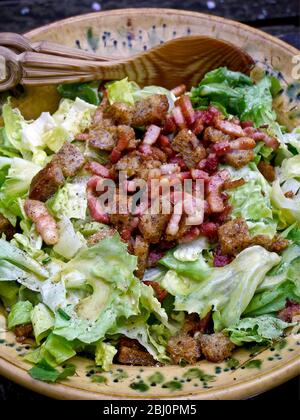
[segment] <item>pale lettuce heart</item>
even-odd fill
[[[254,246],[246,249],[239,254],[231,263],[224,267],[218,268],[211,268],[204,279],[200,281],[194,280],[186,275],[183,277],[173,269],[172,273],[168,272],[162,282],[162,286],[170,293],[175,296],[175,310],[191,313],[195,312],[199,314],[202,319],[210,310],[213,310],[213,315],[215,330],[218,331],[237,323],[253,297],[257,288],[261,283],[270,269],[279,263],[281,259],[276,253],[272,253],[259,246]]]

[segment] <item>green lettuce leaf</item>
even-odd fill
[[[110,104],[112,104],[116,102],[120,102],[124,103],[128,105],[134,105],[135,100],[133,95],[134,91],[138,89],[138,86],[133,82],[129,82],[127,77],[123,79],[118,81],[110,82],[106,84],[107,91]]]
[[[18,298],[20,286],[16,282],[12,281],[1,281],[0,286],[0,298],[6,308],[10,307],[18,301]]]
[[[16,280],[21,284],[25,283],[27,287],[30,285],[26,284],[26,280],[30,281],[31,278],[37,281],[41,281],[48,277],[48,271],[45,269],[36,261],[23,251],[14,246],[8,242],[0,238],[0,280]],[[8,268],[16,271],[11,276],[8,271],[5,275],[5,269]]]
[[[265,278],[258,288],[255,295],[244,312],[244,315],[249,316],[256,316],[275,313],[284,308],[286,303],[287,299],[298,302],[300,303],[300,279],[299,275],[300,263],[300,247],[297,245],[292,245],[283,253],[281,263],[272,269]]]
[[[277,222],[273,219],[273,215],[270,194],[271,196],[271,188],[267,182],[258,170],[255,164],[253,163],[239,170],[235,170],[231,168],[227,168],[231,174],[232,179],[236,179],[243,178],[246,182],[245,184],[237,188],[227,191],[229,198],[229,202],[232,207],[232,217],[241,217],[246,220],[251,236],[260,235],[267,235],[272,237],[276,234]]]
[[[49,148],[52,152],[56,152],[61,148],[65,141],[72,141],[77,134],[81,132],[90,125],[92,116],[96,110],[96,106],[88,103],[77,97],[74,101],[67,99],[62,100],[57,111],[52,116],[47,112],[43,112],[35,121],[26,121],[23,117],[18,109],[13,109],[8,101],[3,107],[4,133],[1,135],[3,147],[9,147],[14,151],[19,152],[23,158],[39,165],[44,166],[49,160],[46,152]]]
[[[73,183],[66,183],[52,198],[47,201],[47,206],[55,216],[60,218],[61,214],[70,219],[85,219],[86,217],[87,206],[86,183]]]
[[[292,146],[293,150],[299,154],[300,152],[300,127],[296,127],[291,133],[287,133],[283,135],[283,140],[286,145],[291,146]]]
[[[211,102],[216,102],[225,108],[228,114],[236,115],[242,120],[252,120],[257,128],[268,123],[268,133],[278,138],[282,141],[282,133],[279,125],[276,121],[276,114],[273,110],[272,105],[273,100],[272,96],[272,92],[274,84],[271,77],[267,76],[263,77],[260,81],[254,84],[248,77],[238,72],[232,72],[225,68],[219,68],[206,74],[204,78],[197,87],[192,89],[191,94],[192,103],[196,107],[208,106]]]
[[[167,314],[158,301],[154,296],[152,288],[141,283],[133,274],[136,268],[136,257],[128,254],[126,245],[120,241],[119,235],[113,237],[105,238],[93,247],[81,250],[73,259],[63,266],[61,270],[50,280],[45,282],[41,292],[43,296],[43,301],[56,308],[54,334],[63,337],[68,341],[79,340],[83,343],[90,344],[95,344],[109,336],[125,333],[129,326],[141,322],[146,332],[148,328],[147,321],[153,316],[157,325],[162,324],[168,329],[172,329],[168,322]],[[147,340],[144,344],[151,346],[154,355],[158,359],[166,350],[151,335],[151,333],[142,336]],[[89,286],[85,295],[72,304],[71,299],[76,287],[85,287]],[[64,285],[64,289],[54,291],[54,288],[58,288]],[[43,295],[45,286],[47,289],[47,296]]]
[[[80,249],[86,247],[86,242],[83,236],[79,233],[75,231],[73,225],[68,217],[63,215],[57,223],[58,228],[59,232],[59,238],[58,242],[54,245],[53,249],[55,253],[63,257],[68,260],[72,258],[77,254]]]
[[[183,277],[174,271],[169,271],[162,281],[162,286],[171,294],[175,296],[175,310],[191,313],[195,312],[199,314],[202,319],[210,310],[215,311],[213,315],[215,330],[218,331],[230,326],[236,324],[252,299],[259,284],[264,280],[265,276],[269,270],[280,262],[280,258],[277,254],[269,252],[260,246],[254,246],[246,249],[239,254],[231,263],[224,267],[220,268],[211,268],[205,272],[204,278],[200,281],[187,276]],[[199,278],[198,272],[194,277]]]
[[[95,361],[96,365],[102,367],[103,371],[107,371],[110,369],[113,362],[113,359],[117,352],[117,350],[113,345],[101,341],[97,344],[95,352]]]
[[[100,81],[94,81],[96,82],[82,83],[62,84],[58,86],[57,90],[61,96],[68,99],[75,100],[77,97],[88,103],[98,106],[100,104],[101,94],[99,91]]]
[[[265,343],[269,343],[278,338],[283,334],[284,330],[290,326],[296,325],[294,324],[287,323],[277,318],[269,316],[262,316],[255,318],[245,318],[241,320],[235,325],[226,329],[226,330],[230,335],[230,340],[235,344],[239,346],[249,342]]]
[[[40,171],[41,167],[33,163],[20,158],[12,158],[10,162],[10,167],[3,183],[0,189],[0,211],[15,227],[16,223],[17,217],[23,218],[22,210],[20,207],[19,199],[24,198],[27,194],[33,177]]]
[[[197,261],[202,253],[203,250],[206,249],[210,248],[210,245],[207,239],[208,238],[203,237],[198,239],[197,239],[188,243],[178,245],[174,251],[173,255],[177,260],[182,262],[193,261]]]
[[[273,182],[271,199],[274,208],[273,210],[279,221],[279,228],[283,229],[295,222],[300,223],[300,172],[299,168],[300,160],[299,161],[300,155],[297,155],[283,160],[280,167],[277,170],[277,179]],[[285,196],[285,193],[290,191],[295,195],[292,199]]]
[[[210,268],[208,264],[202,254],[202,252],[196,260],[181,261],[175,257],[174,253],[176,253],[177,249],[170,249],[159,261],[160,264],[174,271],[182,276],[188,277],[195,281],[200,281],[205,279],[210,271]]]
[[[13,305],[10,312],[8,316],[8,328],[11,329],[18,325],[25,324],[27,324],[31,322],[31,315],[33,308],[32,304],[28,301],[20,301]]]
[[[66,379],[66,378],[75,374],[75,365],[67,365],[63,370],[58,370],[54,368],[48,363],[44,360],[41,360],[37,365],[31,368],[28,372],[32,378],[40,381],[51,382],[57,382],[55,381]]]
[[[54,317],[53,313],[49,310],[47,306],[42,303],[40,303],[34,307],[31,313],[31,320],[33,327],[34,335],[37,343],[40,344],[42,339],[49,335],[49,334],[53,328],[54,324]]]
[[[136,102],[146,98],[154,94],[162,94],[167,96],[169,104],[169,111],[174,107],[174,103],[176,99],[174,95],[168,90],[162,87],[158,86],[148,86],[141,89],[139,87],[136,83],[128,81],[128,78],[125,78],[119,81],[111,82],[106,84],[110,104],[117,102],[121,102],[131,106]]]

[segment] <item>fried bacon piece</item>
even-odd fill
[[[175,94],[173,95],[177,97],[178,97],[184,94],[186,91],[187,90],[186,85],[182,84],[178,86],[177,86],[171,90],[171,93]]]
[[[261,131],[250,126],[251,127],[248,127],[244,128],[244,133],[256,141],[263,141],[266,145],[274,150],[278,149],[279,145],[280,145],[279,141],[275,138],[268,135],[263,131]]]
[[[120,158],[123,151],[129,147],[130,143],[135,141],[135,134],[134,130],[130,126],[124,125],[119,125],[117,128],[117,142],[115,147],[114,147],[110,156],[110,159],[112,163],[116,163]]]
[[[109,223],[109,217],[107,213],[103,209],[97,195],[99,195],[101,184],[105,179],[99,176],[95,175],[91,177],[87,184],[87,195],[88,207],[91,217],[96,221],[102,223]]]
[[[95,175],[100,176],[104,178],[110,178],[110,173],[109,169],[99,163],[95,161],[90,161],[85,165],[84,169],[88,171]]]
[[[282,320],[290,323],[293,321],[293,317],[300,315],[300,304],[291,300],[287,299],[286,303],[285,308],[278,312],[277,317]]]
[[[212,212],[215,213],[221,213],[224,209],[224,204],[223,199],[221,195],[221,190],[223,189],[225,181],[227,181],[230,176],[228,170],[223,170],[212,176],[209,180],[207,186],[207,201]]]
[[[226,255],[222,254],[221,249],[218,247],[215,251],[214,253],[213,264],[214,267],[221,267],[225,266],[231,262],[232,262],[233,258],[231,255]]]
[[[206,159],[201,160],[199,164],[199,168],[205,171],[211,175],[212,174],[217,171],[219,162],[219,159],[215,153],[209,153],[209,154]]]
[[[37,231],[41,236],[44,242],[48,245],[54,245],[58,242],[59,236],[57,227],[55,219],[51,216],[45,204],[41,202],[36,200],[26,199],[24,207],[27,217],[35,223]]]
[[[242,137],[245,135],[244,131],[240,125],[236,124],[233,122],[227,120],[217,119],[215,122],[215,127],[224,133],[232,137]]]
[[[186,95],[182,95],[179,99],[178,98],[175,104],[180,107],[183,115],[186,122],[187,126],[191,126],[195,121],[195,112],[192,105],[190,98]]]

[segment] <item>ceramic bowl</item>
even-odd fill
[[[223,363],[217,364],[202,361],[195,366],[133,367],[114,365],[110,372],[104,373],[95,366],[92,360],[76,357],[72,362],[76,364],[76,375],[69,379],[56,384],[49,384],[33,380],[26,371],[31,367],[20,357],[29,351],[29,346],[16,344],[14,335],[6,330],[5,316],[0,314],[0,373],[12,380],[37,392],[59,399],[155,399],[160,398],[189,399],[242,399],[261,393],[286,381],[300,373],[300,334],[295,331],[268,348],[256,346],[236,351],[232,358]],[[275,101],[280,120],[291,128],[299,123],[300,82],[294,79],[297,75],[296,62],[300,52],[289,45],[267,34],[239,23],[212,16],[191,12],[163,9],[124,9],[80,16],[57,22],[29,32],[27,36],[33,40],[50,40],[70,46],[115,56],[125,56],[139,52],[171,39],[192,34],[200,34],[214,36],[231,42],[245,49],[257,62],[257,70],[262,69],[279,77],[283,86],[282,92]],[[53,86],[36,89],[28,89],[25,96],[16,101],[27,118],[36,116],[43,110],[55,110],[59,99]]]

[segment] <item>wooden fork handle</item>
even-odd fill
[[[19,62],[18,57],[13,51],[9,49],[4,47],[0,47],[0,92],[11,88],[17,85],[21,81],[22,77],[22,68]]]
[[[29,51],[65,57],[85,60],[102,61],[110,61],[114,59],[118,59],[121,57],[109,57],[104,55],[100,55],[77,48],[72,48],[62,45],[47,41],[42,41],[32,42],[22,35],[14,33],[9,32],[0,33],[0,46],[8,48],[18,53]]]
[[[0,65],[2,69],[2,78],[0,78],[0,91],[6,90],[20,83],[24,85],[42,85],[100,80],[111,80],[124,78],[128,74],[132,74],[132,60],[128,59],[125,63],[120,61],[105,62],[89,60],[74,59],[29,51],[18,54],[9,49],[4,47],[0,47]]]

